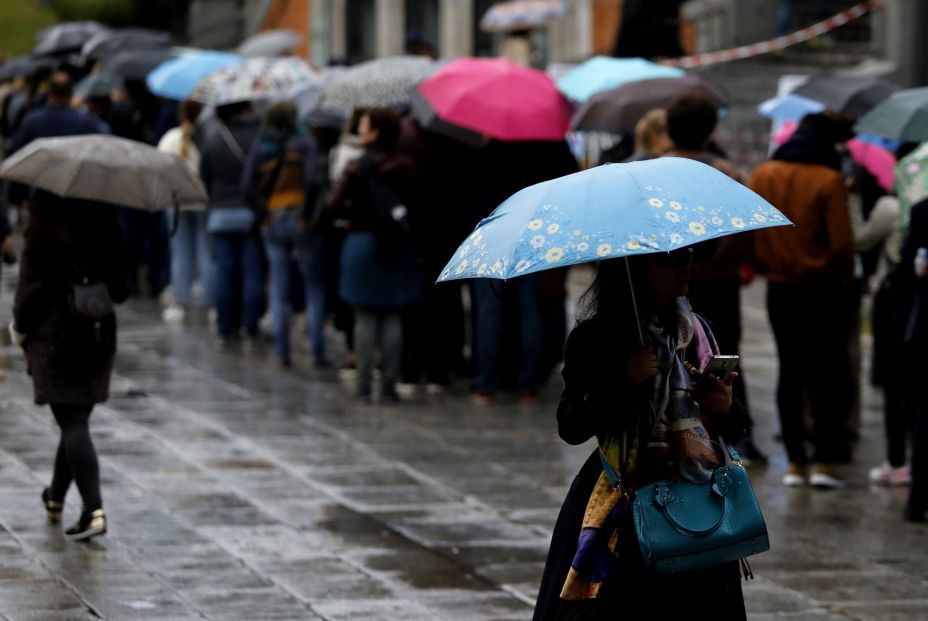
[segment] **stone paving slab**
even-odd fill
[[[5,423],[0,440],[0,619],[124,619],[529,620],[553,523],[568,483],[592,447],[567,447],[557,439],[554,408],[558,387],[553,382],[538,409],[471,407],[462,389],[439,398],[417,397],[396,408],[356,406],[334,371],[309,371],[305,352],[296,356],[296,370],[286,374],[275,368],[270,346],[249,352],[218,352],[205,330],[182,331],[159,323],[157,308],[136,302],[122,312],[121,350],[111,401],[92,415],[112,532],[87,546],[66,542],[58,527],[45,526],[37,495],[49,476],[57,437],[49,411],[33,406],[21,356],[12,348],[1,349],[0,415]],[[744,585],[750,619],[880,620],[921,618],[928,607],[928,528],[901,522],[904,490],[872,489],[865,483],[866,469],[881,460],[882,436],[879,395],[865,390],[862,439],[847,491],[786,490],[778,484],[786,465],[781,446],[771,441],[777,427],[772,402],[776,363],[757,288],[747,294],[744,356],[759,443],[773,456],[770,465],[751,472],[771,532],[772,552],[751,559],[757,579]],[[66,523],[77,516],[75,492],[66,505]]]

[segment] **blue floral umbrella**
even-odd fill
[[[791,224],[785,216],[757,194],[710,166],[690,159],[668,157],[634,163],[605,165],[528,187],[509,198],[478,226],[458,249],[440,275],[438,281],[473,278],[507,279],[548,269],[626,256],[676,250],[703,241],[745,231]]]

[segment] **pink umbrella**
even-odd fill
[[[522,67],[508,60],[465,58],[448,63],[417,87],[424,105],[415,110],[420,121],[427,126],[436,121],[466,129],[494,139],[508,141],[562,140],[569,128],[571,107],[557,89],[553,81],[543,72]]]
[[[876,178],[878,183],[883,189],[888,191],[892,189],[895,176],[893,170],[896,160],[893,154],[885,148],[858,138],[853,138],[846,143],[853,160]],[[795,131],[798,125],[792,122],[787,122],[773,138],[774,142],[779,145],[785,143]]]

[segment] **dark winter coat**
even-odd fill
[[[22,257],[14,304],[14,323],[17,331],[25,335],[23,346],[34,387],[34,399],[37,404],[95,404],[107,401],[114,354],[96,355],[81,337],[68,330],[74,323],[69,297],[78,271],[91,279],[105,282],[114,303],[124,302],[129,294],[128,274],[123,239],[115,208],[97,206],[93,209],[105,209],[112,215],[103,219],[106,225],[86,236],[61,226],[56,237],[31,238],[27,232],[27,241]],[[103,338],[108,342],[116,344],[116,322],[114,317],[102,323]],[[61,203],[60,209],[86,209],[86,205],[68,201]]]
[[[225,125],[243,153],[241,159],[227,144],[218,128],[221,121],[215,119],[204,125],[202,144],[199,148],[201,153],[200,166],[200,174],[208,193],[209,198],[208,209],[246,207],[246,200],[241,186],[247,157],[258,134],[259,124],[257,117],[251,114],[245,113],[231,118]]]
[[[705,602],[705,612],[718,619],[734,620],[746,618],[737,564],[733,563],[700,572],[661,575],[648,573],[639,554],[630,554],[620,562],[617,574],[612,577],[598,600],[562,603],[559,596],[576,549],[586,505],[602,469],[595,451],[577,475],[565,499],[554,530],[533,621],[548,621],[556,619],[618,619],[627,613],[629,619],[649,618],[655,614],[654,603],[661,602],[660,614],[652,618],[690,618],[693,602]],[[581,444],[596,436],[632,428],[636,422],[628,417],[646,409],[633,404],[647,404],[647,389],[628,385],[626,363],[636,341],[623,338],[600,316],[576,326],[567,339],[563,372],[565,386],[557,412],[559,436],[570,444]],[[743,432],[745,421],[743,408],[734,403],[731,413],[710,431],[714,434],[733,438]],[[631,538],[623,549],[638,552],[631,521],[621,531],[620,536]],[[675,602],[683,608],[674,609]]]

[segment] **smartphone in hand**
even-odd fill
[[[701,372],[701,381],[704,381],[710,374],[722,381],[729,373],[736,371],[740,363],[740,356],[736,355],[717,355],[712,357],[705,367]]]

